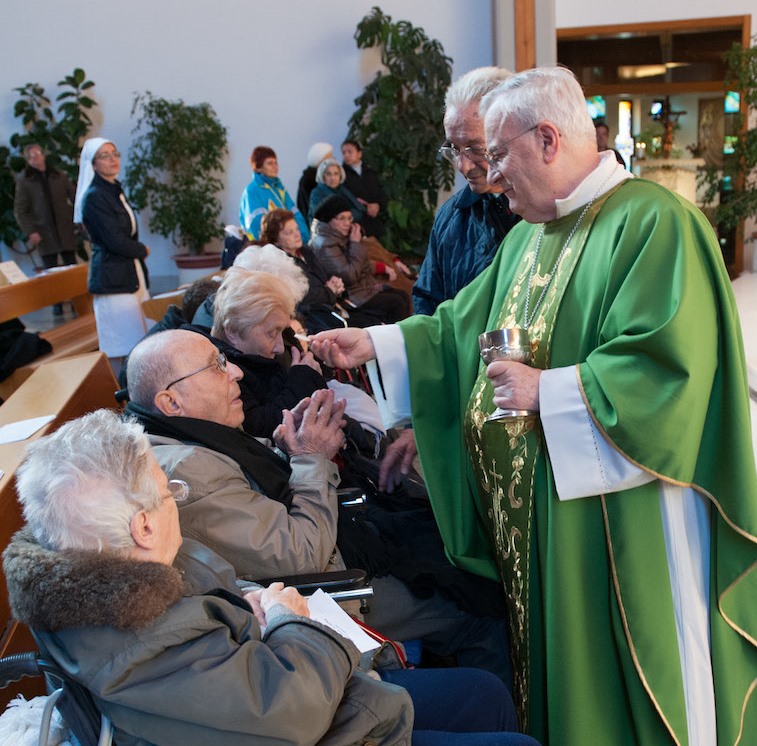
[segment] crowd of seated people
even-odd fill
[[[98,506],[104,516],[130,513],[129,532],[114,545],[90,528],[96,548],[66,535],[67,525],[50,541],[33,507],[24,513],[32,533],[19,535],[5,557],[15,614],[35,629],[41,642],[94,692],[98,705],[113,718],[117,731],[150,743],[203,742],[222,726],[211,703],[189,721],[176,709],[158,704],[151,660],[172,661],[164,631],[183,618],[233,640],[235,652],[210,648],[189,632],[181,643],[187,652],[174,670],[208,666],[215,676],[252,675],[251,705],[242,694],[232,701],[232,712],[249,706],[251,723],[234,722],[230,730],[240,744],[252,732],[255,742],[328,743],[408,743],[413,708],[400,689],[366,689],[348,642],[333,634],[314,647],[307,609],[292,588],[250,586],[253,580],[343,569],[357,557],[371,577],[375,594],[366,621],[391,639],[420,641],[429,659],[463,666],[451,678],[407,679],[382,671],[381,677],[409,690],[416,709],[413,744],[519,744],[514,715],[509,692],[478,675],[493,673],[509,688],[512,679],[504,598],[500,585],[455,569],[447,559],[424,489],[398,484],[394,500],[382,505],[376,457],[388,441],[375,402],[362,391],[347,392],[303,345],[306,334],[346,325],[364,326],[398,321],[411,313],[408,294],[388,285],[408,269],[373,238],[366,241],[355,215],[368,224],[381,211],[380,197],[358,199],[344,186],[345,170],[319,142],[316,186],[312,194],[312,235],[279,178],[275,151],[260,145],[251,154],[254,175],[241,200],[239,252],[224,277],[200,279],[131,352],[125,374],[129,398],[123,427],[101,412],[85,426],[90,433],[105,427],[140,450],[148,440],[152,450],[133,468],[109,461],[114,439],[101,438],[76,482],[102,450],[113,483],[109,500]],[[123,605],[144,604],[142,613],[126,613],[123,627],[83,609],[66,609],[61,623],[57,601],[30,611],[20,598],[18,577],[36,574],[26,557],[50,566],[86,568],[77,587],[99,599],[103,587],[89,577],[103,561],[102,581],[116,588],[131,572],[140,584],[140,560],[166,566],[155,570],[158,588],[123,589]],[[290,734],[280,721],[290,699],[274,713],[259,700],[283,696],[288,677],[256,680],[258,666],[277,665],[281,648],[301,642],[307,666],[290,659],[291,694],[309,686],[323,712],[314,732]],[[377,499],[357,521],[341,516],[335,487],[360,473]],[[478,705],[446,717],[436,711],[444,692],[478,691]],[[360,145],[346,142],[353,178],[371,175],[360,163]],[[340,644],[347,660],[345,672],[323,669],[319,656],[334,656]],[[156,489],[179,498],[176,524],[164,504],[148,497]],[[101,663],[124,644],[134,651],[117,666]],[[84,432],[73,424],[55,448],[81,440]],[[189,692],[204,684],[187,672],[181,691]],[[377,712],[365,723],[345,702]],[[494,731],[481,740],[466,740],[468,731]],[[24,506],[43,500],[21,489]],[[93,508],[87,489],[78,490],[87,510]],[[386,261],[370,258],[369,249],[382,251]],[[50,592],[57,595],[58,575],[52,574]],[[88,647],[92,638],[102,647],[102,656]],[[299,340],[293,331],[299,319],[304,326]],[[329,705],[323,708],[319,690],[324,689]],[[457,731],[446,742],[444,729]],[[222,600],[207,604],[207,594]]]

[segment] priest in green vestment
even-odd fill
[[[513,209],[525,219],[507,237],[490,268],[431,317],[413,317],[396,326],[322,333],[311,340],[311,349],[332,364],[347,368],[376,357],[380,367],[382,404],[389,417],[412,419],[424,474],[447,551],[456,565],[503,582],[508,596],[517,697],[523,729],[552,746],[677,744],[681,746],[757,744],[757,488],[743,347],[735,305],[714,232],[696,206],[655,184],[630,177],[612,156],[599,155],[581,89],[569,70],[539,67],[513,76],[483,100],[490,180],[501,185]],[[480,362],[477,338],[482,331],[505,327],[526,327],[531,341],[533,363]],[[485,419],[497,407],[534,414],[490,422]]]

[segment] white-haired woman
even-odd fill
[[[92,242],[92,254],[89,267],[88,288],[94,297],[94,310],[100,349],[109,357],[116,372],[120,370],[123,359],[148,330],[140,303],[149,298],[147,269],[144,261],[149,254],[149,248],[139,241],[136,218],[117,179],[120,169],[120,154],[112,141],[98,137],[86,140],[82,149],[74,212],[74,223],[83,223]]]
[[[341,164],[335,159],[331,158],[321,162],[316,172],[316,185],[310,195],[309,204],[309,219],[312,223],[317,207],[328,197],[339,195],[349,202],[354,221],[359,224],[366,213],[366,208],[349,190],[344,184],[346,178],[346,174]]]
[[[212,336],[219,348],[244,374],[239,383],[245,412],[244,429],[255,436],[270,438],[282,419],[282,409],[293,409],[299,401],[326,385],[320,366],[311,353],[302,351],[290,327],[297,300],[304,293],[301,284],[299,295],[294,294],[299,280],[281,263],[276,274],[264,271],[251,271],[235,265],[229,269],[215,297]],[[279,256],[303,279],[302,273],[291,260],[273,247],[269,248]],[[249,252],[262,251],[254,247],[244,251],[237,260]],[[285,352],[292,357],[289,365]]]

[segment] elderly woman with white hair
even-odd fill
[[[93,694],[97,706],[114,724],[114,743],[202,746],[211,742],[233,745],[300,744],[409,744],[413,718],[411,699],[402,688],[378,681],[357,670],[358,653],[354,646],[332,630],[310,619],[306,601],[295,590],[280,583],[239,591],[232,567],[206,547],[181,537],[176,502],[188,496],[187,484],[166,479],[139,424],[121,421],[113,412],[101,410],[63,425],[58,431],[31,444],[18,476],[18,493],[26,522],[4,553],[4,568],[14,617],[30,626],[47,655]]]
[[[338,195],[346,199],[350,206],[354,221],[359,224],[366,213],[366,209],[345,185],[346,175],[344,168],[336,159],[331,158],[321,162],[316,172],[316,185],[310,195],[308,216],[311,223],[314,218],[317,207],[326,199],[331,196]]]
[[[140,303],[149,298],[147,269],[144,261],[149,254],[149,248],[139,241],[136,217],[125,196],[117,178],[120,170],[120,154],[112,141],[97,137],[86,140],[82,149],[78,182],[74,210],[74,223],[83,223],[92,242],[92,254],[89,267],[88,288],[94,297],[94,310],[100,348],[110,359],[117,373],[125,357],[146,332],[147,328]]]
[[[290,327],[297,300],[303,293],[301,284],[297,293],[298,283],[304,280],[302,273],[289,259],[271,247],[280,256],[292,267],[287,276],[286,264],[281,263],[275,275],[265,271],[251,271],[235,265],[229,269],[214,299],[213,324],[211,334],[220,350],[243,371],[243,377],[239,382],[245,414],[243,428],[252,435],[270,438],[282,419],[282,410],[293,408],[304,398],[326,385],[320,366],[311,353],[302,350]],[[284,353],[289,352],[291,363]],[[261,249],[247,249],[244,253]]]

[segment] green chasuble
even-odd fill
[[[431,317],[416,316],[400,323],[408,354],[413,420],[424,475],[449,556],[459,566],[492,579],[502,577],[511,603],[516,695],[528,733],[553,746],[688,744],[686,712],[657,482],[605,495],[559,502],[545,445],[539,442],[538,422],[526,439],[499,423],[481,424],[494,407],[478,353],[477,334],[504,325],[522,325],[523,297],[540,227],[521,222],[507,237],[490,267]],[[716,239],[704,216],[691,204],[655,184],[636,179],[624,182],[598,201],[572,240],[530,330],[535,346],[535,366],[546,368],[574,366],[587,409],[606,440],[629,460],[662,481],[695,489],[710,505],[710,628],[719,744],[757,744],[757,483],[751,437],[748,388],[737,312]],[[531,301],[531,309],[581,210],[546,224]],[[527,443],[524,461],[515,451]]]

